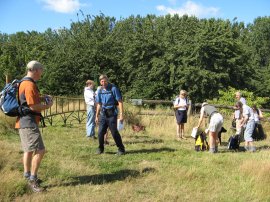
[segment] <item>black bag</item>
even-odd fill
[[[235,128],[236,128],[236,119],[233,119],[232,122],[232,127]]]
[[[235,150],[239,149],[240,142],[240,138],[239,135],[233,135],[229,138],[228,143],[228,149],[231,150]]]

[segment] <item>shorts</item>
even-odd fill
[[[187,121],[187,110],[176,110],[175,115],[176,113],[176,118],[177,124],[180,124],[188,122]]]
[[[252,136],[255,126],[255,121],[253,120],[251,120],[247,122],[246,127],[244,133],[244,140],[248,142],[252,142],[253,140]]]
[[[216,133],[220,132],[223,125],[223,118],[221,114],[220,113],[216,113],[212,115],[210,121],[208,129],[210,132],[214,132]]]
[[[241,135],[242,133],[242,127],[240,127],[241,121],[241,119],[236,119],[236,135]]]
[[[19,129],[19,133],[21,141],[22,148],[24,152],[30,152],[38,150],[44,150],[45,148],[41,135],[40,131],[38,127],[34,127],[36,128],[27,128]]]

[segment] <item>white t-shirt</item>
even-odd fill
[[[174,102],[174,106],[183,105],[189,105],[187,98],[183,98],[177,97],[175,101]],[[179,108],[177,109],[179,110],[183,110],[181,111],[187,110],[187,107],[181,107]]]
[[[253,109],[248,106],[245,104],[243,106],[243,116],[246,117],[247,116],[248,117],[248,121],[254,120],[254,116]]]
[[[241,97],[239,101],[244,105],[246,105],[246,99],[243,97]]]
[[[93,89],[92,89],[89,87],[85,87],[84,90],[84,95],[85,103],[88,105],[94,106],[95,104],[95,95]]]

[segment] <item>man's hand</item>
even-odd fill
[[[123,122],[124,118],[123,115],[122,111],[119,115],[119,119],[122,124]]]
[[[96,124],[98,124],[99,120],[99,118],[100,117],[96,116],[95,121]]]

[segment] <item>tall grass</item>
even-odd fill
[[[22,178],[22,169],[19,137],[10,129],[5,132],[1,128],[0,143],[0,177],[1,181],[0,192],[0,200],[5,201],[13,200],[18,201],[152,201],[270,201],[270,191],[268,187],[270,180],[269,139],[255,143],[259,149],[256,153],[227,151],[226,143],[232,132],[229,128],[231,122],[226,118],[225,126],[229,131],[222,136],[223,144],[220,148],[220,153],[212,155],[207,152],[194,152],[194,141],[190,136],[191,130],[197,123],[199,117],[191,117],[185,128],[188,139],[178,142],[175,137],[176,133],[175,118],[171,116],[138,116],[138,109],[126,106],[129,112],[130,123],[137,121],[146,126],[146,130],[138,133],[132,131],[130,125],[126,124],[124,129],[121,133],[127,152],[125,156],[118,156],[114,155],[117,149],[110,136],[110,145],[105,147],[105,155],[94,155],[98,145],[97,141],[88,141],[85,136],[85,124],[75,124],[64,127],[60,121],[48,127],[43,130],[43,138],[46,146],[47,152],[39,170],[39,177],[44,180],[43,186],[47,187],[47,192],[33,195],[27,187],[27,183]],[[269,131],[269,123],[264,123],[265,132]]]

